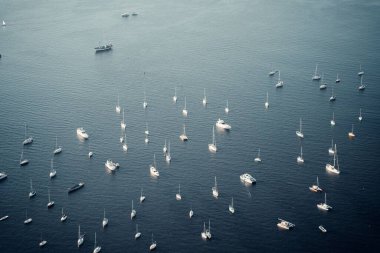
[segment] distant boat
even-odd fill
[[[176,86],[175,89],[174,96],[172,98],[174,103],[178,102],[177,101],[177,97]]]
[[[267,91],[266,97],[265,108],[268,109],[269,107],[268,93]]]
[[[341,79],[340,80],[339,75],[338,73],[335,81],[336,83],[340,83]]]
[[[348,133],[349,138],[351,139],[355,138],[354,129],[354,124],[352,124],[352,128],[351,132]]]
[[[362,114],[362,111],[360,107],[359,115],[358,119],[360,123],[363,119]]]
[[[113,171],[120,167],[119,163],[116,163],[109,159],[108,159],[105,164],[106,168],[107,168],[112,171]]]
[[[32,143],[33,141],[33,137],[31,136],[27,137],[27,126],[25,123],[25,132],[24,137],[25,135],[24,139],[25,138],[23,142],[23,145],[27,145]]]
[[[219,194],[217,184],[216,175],[215,177],[215,182],[213,187],[212,188],[212,195],[216,198],[218,198]]]
[[[300,148],[300,154],[297,158],[297,163],[299,164],[303,164],[304,162],[303,154],[302,149],[302,145]]]
[[[129,15],[128,13],[123,13],[121,16],[126,18],[130,16]]]
[[[2,217],[1,216],[0,221],[3,221],[9,218],[9,217],[10,216],[6,215]]]
[[[165,159],[167,163],[170,163],[171,161],[170,144],[170,142],[169,140],[168,146],[168,150],[165,156]]]
[[[55,201],[51,201],[50,196],[50,191],[48,188],[48,202],[47,207],[49,208],[53,207],[55,203],[53,202]]]
[[[2,24],[2,26],[6,26],[6,23],[3,19]]]
[[[260,154],[260,149],[259,147],[257,157],[253,160],[257,163],[258,163],[262,162]]]
[[[167,142],[165,138],[165,143],[163,149],[164,156],[166,154],[168,150],[167,146]]]
[[[118,93],[117,100],[117,104],[115,108],[116,113],[120,113],[121,111],[121,109],[119,101],[119,95]]]
[[[133,206],[133,199],[132,202],[131,214],[130,215],[132,220],[136,215],[136,211]]]
[[[84,233],[83,236],[80,232],[80,224],[78,227],[78,235],[77,246],[79,247],[83,244],[84,240]]]
[[[154,153],[154,157],[153,166],[151,163],[150,168],[150,174],[155,177],[159,177],[159,170],[158,172],[156,162],[155,155]]]
[[[105,208],[104,211],[104,216],[102,222],[102,227],[105,228],[108,224],[109,221],[107,217],[106,219],[105,212]]]
[[[7,174],[4,172],[0,172],[0,181],[7,178]]]
[[[147,144],[149,143],[149,137],[146,133],[145,136],[144,142]]]
[[[24,220],[24,224],[28,224],[32,222],[32,218],[29,217],[28,219],[27,208],[26,210],[26,219]]]
[[[32,183],[32,179],[30,179],[30,187],[29,198],[31,198],[35,196],[36,194],[36,192],[33,188]]]
[[[317,182],[316,186],[315,184],[309,187],[310,190],[314,192],[322,192],[323,190],[319,187],[319,183],[318,176],[317,177]]]
[[[142,233],[138,231],[138,224],[136,224],[136,228],[135,239],[136,239],[140,238],[141,234]]]
[[[275,86],[276,88],[280,88],[283,87],[284,82],[281,80],[280,75],[280,71],[278,71],[279,75],[278,73],[278,80],[276,85]]]
[[[148,105],[146,98],[146,93],[144,89],[144,95],[143,108],[146,109]]]
[[[360,63],[359,73],[358,71],[358,76],[360,76],[364,75],[364,71],[362,70],[362,66]]]
[[[331,126],[335,126],[335,116],[333,111],[332,119],[330,121]]]
[[[187,138],[185,125],[184,123],[183,128],[183,133],[179,136],[180,140],[184,142],[184,141],[188,141],[188,136]]]
[[[278,224],[277,222],[277,225],[278,227],[283,229],[288,230],[291,228],[295,227],[295,224],[292,223],[282,219],[278,218],[279,222]]]
[[[56,139],[56,144],[55,148],[53,152],[54,155],[57,154],[61,153],[63,149],[62,148],[61,146],[58,146],[57,140],[57,136]]]
[[[181,200],[182,199],[180,189],[180,183],[179,186],[179,190],[177,194],[176,195],[176,200]]]
[[[53,161],[53,159],[51,159],[51,167],[49,175],[50,178],[54,178],[56,176],[57,172],[54,168]]]
[[[132,16],[137,16],[138,14],[134,12],[133,11]]]
[[[193,217],[194,213],[192,209],[192,207],[189,212],[189,218],[191,219]]]
[[[332,92],[331,96],[329,100],[331,101],[329,102],[334,102],[336,100],[336,96],[334,94],[334,90],[332,87]]]
[[[331,155],[331,156],[335,154],[334,143],[332,138],[331,145],[331,146],[328,150],[329,155]]]
[[[206,91],[205,87],[204,89],[204,96],[202,102],[203,106],[206,106],[207,104]]]
[[[156,249],[157,245],[156,241],[153,240],[153,232],[152,235],[152,239],[151,244],[149,248],[150,251],[152,251]]]
[[[80,183],[76,184],[73,186],[69,188],[68,189],[68,193],[71,193],[76,191],[80,189],[84,186],[84,182],[78,182]]]
[[[19,162],[20,166],[24,166],[28,164],[29,162],[29,160],[24,158],[23,155],[23,147],[22,150],[20,158],[20,164]]]
[[[146,198],[143,194],[143,189],[141,189],[140,202],[140,203],[144,202],[145,198]]]
[[[185,95],[184,102],[184,107],[182,111],[183,116],[185,116],[185,118],[188,114],[188,111],[186,105],[186,97]]]
[[[300,138],[304,138],[304,135],[302,131],[302,118],[300,118],[300,126],[298,131],[296,131],[296,135]]]
[[[107,51],[112,49],[113,46],[111,42],[107,43],[108,44],[101,45],[99,41],[99,45],[98,46],[94,48],[96,52],[96,53],[101,52]]]
[[[209,225],[207,230],[206,231],[206,235],[209,240],[210,240],[212,236],[211,232],[210,221],[209,219]]]
[[[202,239],[206,240],[210,240],[212,236],[211,234],[210,221],[209,219],[209,227],[210,228],[206,229],[205,222],[204,223],[204,228],[202,232],[201,231],[201,235]]]
[[[84,139],[88,139],[89,137],[89,136],[86,131],[85,131],[83,127],[79,127],[81,128],[77,128],[77,135],[82,138]]]
[[[316,64],[315,72],[312,78],[312,80],[320,80],[321,78],[321,77],[318,73],[318,64]]]
[[[62,222],[66,221],[66,220],[68,216],[63,212],[63,207],[61,211],[61,216],[60,221]]]
[[[327,211],[331,210],[333,208],[327,204],[326,197],[327,194],[325,192],[325,199],[324,203],[321,203],[317,204],[317,207],[322,210]]]
[[[213,128],[212,134],[213,132],[212,137],[212,143],[207,145],[209,146],[208,147],[209,151],[215,153],[217,150],[215,138],[214,125],[213,127],[212,130]]]
[[[95,235],[94,248],[93,253],[97,253],[101,251],[101,246],[97,246],[96,237],[96,233],[95,231]]]
[[[39,247],[44,247],[47,243],[47,241],[45,240],[43,240],[42,236],[42,232],[41,235],[41,239],[40,237]]]
[[[232,196],[231,203],[229,206],[229,212],[232,214],[236,213],[235,212],[234,204],[233,199],[233,198]]]
[[[324,233],[328,232],[327,231],[321,224],[318,228]]]
[[[206,228],[205,223],[204,221],[204,227],[202,233],[201,231],[201,235],[202,239],[207,240]]]
[[[319,88],[321,89],[319,90],[323,90],[327,88],[327,83],[324,82],[324,74],[322,74],[322,76],[321,83]]]
[[[335,145],[335,149],[333,161],[333,165],[332,165],[328,163],[325,167],[327,171],[328,172],[336,174],[340,174],[340,171],[338,163],[336,163],[337,159],[336,160],[337,155],[337,151],[336,144]]]
[[[123,109],[123,113],[122,120],[120,124],[122,130],[125,130],[126,126],[124,112],[124,107]]]
[[[247,173],[242,174],[240,176],[240,180],[244,183],[251,185],[251,184],[256,183],[256,179],[254,178],[249,174]]]
[[[231,130],[231,125],[228,124],[223,120],[219,118],[216,123],[215,125],[220,129],[227,130],[227,131]]]
[[[361,79],[360,84],[358,88],[359,91],[361,91],[365,89],[366,88],[366,84],[365,86],[362,82],[363,77],[361,75],[360,77]]]
[[[268,76],[274,76],[277,71],[274,69],[272,63],[271,65],[271,70],[268,74]]]
[[[228,114],[229,112],[229,106],[228,99],[226,102],[225,113]]]

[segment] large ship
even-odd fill
[[[79,183],[69,188],[68,189],[68,193],[71,193],[78,190],[84,186],[84,182],[79,182]]]

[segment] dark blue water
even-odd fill
[[[157,252],[318,252],[377,251],[380,236],[379,165],[380,88],[379,84],[380,54],[379,5],[377,1],[174,1],[18,1],[0,0],[0,18],[8,23],[0,29],[0,170],[8,173],[8,178],[0,183],[0,216],[9,215],[10,219],[0,222],[0,252],[37,252],[41,234],[48,242],[44,252],[92,252],[95,231],[103,252],[148,252],[152,232],[158,244]],[[339,176],[327,174],[324,165],[331,160],[327,151],[333,138],[337,142],[341,172]],[[211,155],[206,145],[211,142],[213,125],[220,116],[233,126],[230,133],[215,132],[219,152]],[[125,111],[128,152],[123,152],[119,141],[121,115],[114,112],[118,93]],[[327,194],[327,200],[334,209],[327,213],[318,210],[316,204],[323,201],[323,195],[310,192],[307,187],[316,181],[316,175]],[[19,161],[24,135],[24,124],[28,124],[28,130],[35,143],[24,148],[24,156],[30,160],[30,164],[20,168]],[[302,116],[305,138],[302,142],[305,163],[302,167],[295,163],[301,144],[295,134]],[[54,180],[49,179],[50,164],[56,136],[64,151],[53,159],[58,175]],[[310,80],[317,62],[328,84],[328,90],[320,91],[317,83]],[[293,231],[279,231],[276,225],[278,216],[297,224]],[[276,77],[268,78],[271,64],[280,71],[285,87],[275,90]],[[247,188],[240,182],[239,175],[248,171],[258,180],[256,185]],[[212,241],[203,241],[200,236],[204,221],[211,219]],[[167,165],[161,152],[165,139],[171,141],[172,164]],[[110,40],[114,45],[113,51],[95,55],[93,47]],[[103,165],[108,158],[120,163],[120,169],[110,175]],[[153,159],[155,153],[160,176],[157,180],[149,176],[149,165]],[[359,64],[363,66],[366,91],[357,91]],[[91,138],[83,143],[76,136],[76,127],[85,127]],[[79,250],[76,246],[78,224],[86,234],[84,244]],[[82,180],[86,183],[84,188],[68,196],[66,189]],[[216,201],[211,193],[215,175],[218,181],[220,196]],[[189,139],[186,144],[179,141],[184,122]],[[37,192],[36,198],[28,199],[30,178]],[[104,231],[101,226],[104,207],[109,219],[109,225]],[[151,133],[149,145],[144,143],[144,131],[147,122]],[[181,116],[185,94],[189,113],[187,119]],[[233,195],[236,212],[233,216],[228,213],[228,206]],[[33,222],[28,226],[23,224],[26,207]],[[56,206],[48,211],[48,187]],[[137,211],[137,218],[131,221],[130,215],[132,199]],[[346,137],[354,123],[356,139],[351,141]],[[59,222],[62,206],[69,217],[65,223]],[[205,87],[209,103],[206,109],[201,104]],[[135,223],[142,233],[142,238],[134,241]],[[264,110],[265,92],[269,93],[270,110]],[[147,198],[143,204],[138,203],[141,186]],[[138,12],[137,17],[121,18],[123,12]],[[181,184],[182,201],[174,200],[179,184]],[[253,163],[259,147],[263,164]],[[337,97],[336,103],[329,103],[332,86]],[[335,111],[336,126],[332,128],[328,122]],[[144,89],[149,103],[147,110],[143,110]],[[177,87],[178,103],[173,105],[174,87]],[[228,98],[231,112],[225,116],[224,109]],[[321,223],[329,232],[324,235],[317,229]],[[361,107],[364,119],[361,124],[357,118]],[[333,83],[338,72],[342,80],[340,84]],[[187,215],[192,206],[195,216],[190,220]],[[89,148],[95,153],[91,160],[87,156]]]

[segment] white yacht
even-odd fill
[[[116,163],[109,159],[108,159],[105,164],[105,165],[109,170],[113,171],[118,168],[119,168],[119,163]]]
[[[124,107],[123,110],[123,115],[122,120],[120,124],[122,130],[125,130],[126,126],[125,120]]]
[[[22,150],[20,158],[20,164],[19,162],[20,166],[24,166],[28,164],[29,162],[29,160],[24,158],[23,155],[23,147]]]
[[[329,155],[332,156],[335,154],[334,143],[332,138],[331,146],[328,150]]]
[[[61,153],[63,149],[60,145],[59,147],[57,141],[57,136],[56,138],[56,144],[55,148],[53,152],[54,155],[57,154]]]
[[[259,147],[257,157],[253,160],[257,163],[261,163],[262,162],[260,154],[260,149]]]
[[[225,113],[228,114],[229,112],[229,106],[228,99],[226,102]]]
[[[317,182],[316,186],[315,184],[309,187],[310,191],[317,192],[322,192],[323,190],[319,187],[319,183],[318,176],[317,177]]]
[[[136,215],[136,211],[133,206],[133,201],[132,199],[132,205],[131,214],[130,215],[132,220]]]
[[[363,119],[362,114],[362,111],[360,107],[359,115],[358,119],[360,123]]]
[[[60,221],[62,222],[66,221],[68,216],[63,212],[63,208],[62,208]]]
[[[174,96],[172,98],[174,103],[178,102],[177,101],[177,99],[176,86],[175,89]]]
[[[226,130],[230,130],[231,129],[231,125],[228,124],[223,120],[219,118],[216,123],[216,126],[220,129]]]
[[[54,178],[55,177],[57,172],[54,168],[53,159],[51,159],[51,167],[49,175],[50,178]]]
[[[80,232],[80,224],[78,227],[78,235],[77,246],[79,247],[83,244],[84,240],[84,233],[83,236]]]
[[[321,224],[318,228],[322,231],[320,232],[326,233],[327,231]]]
[[[229,212],[232,214],[236,213],[235,212],[234,204],[233,200],[233,196],[232,198],[231,203],[229,206]]]
[[[121,109],[119,102],[119,94],[117,97],[117,104],[115,108],[116,113],[120,113]]]
[[[3,221],[9,218],[9,217],[10,216],[6,215],[2,217],[0,217],[0,221]]]
[[[331,126],[335,126],[336,122],[335,121],[335,116],[333,111],[332,119],[330,121]]]
[[[138,231],[138,224],[136,224],[136,231],[135,236],[135,240],[141,237],[141,232]]]
[[[298,131],[296,131],[296,135],[300,138],[304,138],[304,135],[302,131],[302,118],[300,118],[300,127]]]
[[[97,253],[101,251],[101,246],[97,246],[96,237],[96,233],[95,231],[95,235],[94,248],[93,253]]]
[[[150,165],[150,174],[155,177],[159,177],[159,170],[158,172],[156,162],[155,155],[154,153],[154,158],[153,165]]]
[[[211,230],[210,223],[210,219],[209,221],[209,226],[207,230],[206,231],[206,235],[209,240],[212,238]]]
[[[146,109],[148,105],[146,98],[146,93],[144,89],[144,95],[143,108]]]
[[[215,153],[217,150],[216,142],[215,137],[214,127],[213,125],[213,130],[212,134],[213,132],[212,139],[212,143],[207,145],[209,146],[208,147],[209,151]]]
[[[143,189],[141,189],[140,202],[140,203],[144,202],[145,198],[146,198],[143,194]]]
[[[364,70],[363,72],[362,67],[360,63],[359,73],[358,71],[358,76],[360,76],[364,75]]]
[[[250,184],[256,183],[256,179],[251,176],[251,175],[247,173],[243,173],[245,174],[240,175],[240,179],[243,183]]]
[[[169,140],[168,146],[168,150],[165,156],[165,159],[167,163],[170,163],[171,161],[170,144],[170,142]]]
[[[295,227],[295,224],[289,222],[285,220],[278,218],[279,222],[278,224],[277,222],[277,225],[278,227],[283,229],[288,230],[291,228]]]
[[[300,154],[297,158],[297,163],[299,164],[303,164],[304,162],[303,154],[302,149],[302,145],[300,148]]]
[[[183,132],[179,137],[181,141],[188,141],[188,138],[186,134],[185,123],[183,126]]]
[[[322,74],[322,76],[321,83],[319,88],[321,89],[319,90],[323,90],[327,88],[327,83],[325,83],[323,79],[324,79],[323,76],[324,78],[324,74]]]
[[[4,172],[0,172],[0,181],[7,178],[7,174]]]
[[[186,117],[188,115],[188,111],[186,105],[186,97],[185,95],[184,103],[184,107],[182,111],[182,115]]]
[[[318,64],[316,64],[315,72],[313,76],[312,75],[312,80],[320,80],[321,78],[321,77],[318,73]]]
[[[150,134],[148,126],[148,124],[146,121],[146,125],[145,132],[144,130],[145,135],[149,135]]]
[[[362,83],[362,81],[363,77],[361,76],[360,86],[359,84],[358,89],[360,91],[365,89],[366,87],[366,85]]]
[[[179,190],[177,194],[176,195],[176,200],[181,200],[182,199],[180,189],[180,183],[179,186]]]
[[[332,93],[330,98],[329,101],[332,102],[336,100],[336,96],[334,94],[334,90],[332,87]]]
[[[157,245],[156,241],[153,240],[153,232],[152,235],[152,239],[151,244],[149,248],[150,251],[152,251],[156,249]]]
[[[215,177],[215,182],[213,187],[212,188],[212,195],[216,198],[218,198],[219,194],[217,185],[216,176]]]
[[[24,224],[28,224],[32,222],[32,218],[29,217],[28,219],[27,210],[26,208],[26,219],[24,220]]]
[[[266,100],[265,104],[264,104],[266,109],[270,108],[269,107],[269,102],[268,91],[266,95]]]
[[[128,149],[128,147],[126,139],[126,133],[124,136],[124,139],[122,147],[124,151],[127,151]]]
[[[352,124],[352,128],[351,132],[348,133],[349,138],[351,139],[355,138],[354,129],[354,124]]]
[[[6,23],[3,19],[2,24],[2,26],[6,26]]]
[[[77,135],[82,138],[84,139],[88,139],[89,137],[89,135],[88,135],[83,127],[79,127],[81,128],[77,128]]]
[[[327,171],[328,172],[336,174],[340,174],[340,171],[338,163],[336,163],[337,150],[336,145],[335,143],[335,149],[333,161],[333,165],[332,165],[328,163],[325,167]]]
[[[108,224],[109,221],[107,217],[106,219],[105,212],[105,208],[104,211],[104,216],[102,222],[102,227],[105,228]]]
[[[167,142],[165,138],[165,143],[163,149],[164,156],[166,154],[168,150],[167,146]]]
[[[271,65],[271,70],[268,74],[268,76],[274,76],[277,71],[274,69],[272,63]]]
[[[275,86],[276,88],[280,88],[283,87],[284,82],[281,80],[280,75],[280,71],[278,71],[279,75],[278,76],[278,80]]]
[[[333,208],[327,204],[326,199],[326,192],[325,194],[325,201],[326,202],[317,204],[317,207],[322,210],[327,211],[328,211]]]
[[[340,80],[339,75],[338,73],[335,81],[336,83],[340,83],[341,79]]]
[[[47,241],[42,239],[42,232],[41,234],[41,238],[39,243],[39,247],[41,247],[41,248],[45,246],[47,243]]]
[[[202,102],[203,106],[206,106],[207,104],[207,102],[206,91],[204,87],[204,96]]]
[[[50,191],[48,188],[48,202],[47,207],[49,208],[53,207],[55,203],[53,202],[55,201],[51,201],[50,196]]]
[[[27,126],[25,123],[25,136],[24,134],[25,138],[23,142],[23,145],[27,145],[32,143],[33,141],[33,137],[31,136],[27,137]]]
[[[207,229],[206,231],[205,221],[204,223],[204,227],[202,233],[201,231],[201,235],[202,239],[207,240],[208,238],[206,233]]]
[[[30,187],[29,198],[31,198],[35,196],[36,195],[36,191],[33,189],[32,182],[32,178],[30,181]]]

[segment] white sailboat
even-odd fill
[[[229,106],[228,99],[226,102],[225,113],[228,114],[229,112]]]
[[[149,131],[148,124],[146,121],[146,127],[145,132],[144,130],[145,135],[149,135],[150,134]]]
[[[358,88],[359,91],[364,90],[366,87],[366,85],[362,83],[363,76],[360,76],[361,82],[360,80],[360,84]]]
[[[96,236],[96,232],[95,231],[95,235],[94,248],[93,253],[97,253],[101,251],[101,246],[97,246]]]
[[[188,136],[187,138],[185,125],[184,123],[183,128],[183,132],[179,137],[181,141],[188,141]]]
[[[202,233],[201,231],[201,235],[202,239],[207,240],[208,238],[206,233],[207,229],[206,231],[205,221],[204,223],[204,227]]]
[[[149,248],[150,251],[152,251],[156,249],[157,245],[156,241],[153,240],[153,232],[152,235],[152,239],[151,244]]]
[[[174,103],[178,102],[177,101],[177,99],[176,86],[175,89],[174,96],[172,98]]]
[[[80,230],[80,224],[78,227],[78,235],[77,246],[79,247],[83,244],[84,240],[84,235],[85,234],[81,235]]]
[[[36,192],[33,188],[32,183],[32,179],[30,179],[30,187],[29,198],[31,198],[35,196],[36,194]]]
[[[318,64],[316,64],[315,72],[312,78],[312,80],[320,80],[321,78],[321,77],[318,73]]]
[[[165,138],[165,143],[163,149],[164,156],[166,154],[168,150],[167,146],[167,142]]]
[[[125,130],[126,126],[125,120],[124,107],[123,109],[123,113],[122,120],[120,124],[122,130]]]
[[[279,222],[278,224],[277,222],[277,226],[282,229],[289,230],[291,228],[295,227],[295,224],[292,223],[282,219],[278,218]]]
[[[269,102],[268,91],[266,95],[266,100],[265,104],[264,104],[266,109],[270,108],[269,107]]]
[[[281,80],[280,75],[280,71],[278,71],[279,75],[278,76],[278,80],[276,85],[275,86],[276,88],[280,88],[283,87],[283,83],[285,83]]]
[[[58,146],[57,140],[57,136],[56,139],[56,144],[55,148],[53,152],[54,155],[57,154],[61,153],[63,149],[62,148],[61,146]]]
[[[144,142],[147,144],[149,143],[149,137],[146,133],[145,136]]]
[[[165,159],[167,163],[170,163],[171,161],[170,144],[170,140],[168,143],[168,150],[165,156]]]
[[[144,95],[143,108],[146,109],[148,105],[146,98],[146,93],[144,89]]]
[[[63,212],[63,207],[61,211],[61,216],[60,221],[62,222],[66,221],[68,216]]]
[[[268,76],[274,76],[277,71],[274,69],[272,63],[271,65],[271,70],[268,74]]]
[[[135,217],[137,212],[136,211],[134,208],[133,203],[133,199],[132,202],[131,214],[130,215],[132,220],[134,217]]]
[[[2,24],[2,26],[6,26],[6,23],[3,19]]]
[[[51,201],[50,196],[50,189],[48,189],[48,202],[47,207],[49,208],[53,207],[55,203],[53,202],[55,201]]]
[[[193,217],[194,213],[192,209],[192,206],[189,212],[189,218],[191,219]]]
[[[105,208],[104,210],[104,216],[102,222],[102,227],[104,228],[108,225],[108,221],[109,221],[107,217],[106,219],[105,212]]]
[[[335,116],[333,111],[332,119],[330,121],[331,126],[335,126],[336,122],[335,121]]]
[[[51,159],[51,168],[49,173],[49,177],[52,178],[54,178],[55,177],[57,172],[54,168],[53,161],[53,159]]]
[[[176,200],[181,200],[182,199],[180,189],[180,183],[179,186],[179,190],[177,194],[176,195]]]
[[[351,132],[348,133],[349,138],[351,139],[355,138],[354,129],[354,124],[352,124],[352,128]]]
[[[141,187],[140,201],[140,203],[144,202],[145,198],[146,198],[143,194],[143,190]]]
[[[141,232],[138,231],[138,224],[136,224],[136,231],[135,236],[135,240],[141,237]]]
[[[90,144],[88,144],[88,149],[89,153],[88,151],[88,156],[91,160],[92,155],[93,157],[93,153],[94,152],[90,151]]]
[[[41,248],[45,246],[47,243],[46,239],[45,241],[44,239],[43,241],[42,234],[41,232],[40,242],[39,243],[39,247],[41,247]]]
[[[213,126],[212,130],[213,128],[212,143],[207,145],[209,146],[208,147],[209,151],[215,153],[217,150],[215,137],[214,126]]]
[[[322,192],[323,190],[319,187],[319,183],[318,176],[317,177],[317,184],[315,185],[310,186],[309,189],[314,192]]]
[[[257,163],[258,163],[262,162],[260,154],[261,151],[259,147],[257,157],[253,160]]]
[[[24,220],[24,224],[28,224],[32,222],[32,218],[28,217],[30,218],[28,218],[27,208],[26,211],[26,219]]]
[[[121,109],[119,102],[119,95],[118,93],[117,100],[117,104],[115,108],[116,113],[120,113]]]
[[[335,81],[336,83],[340,83],[341,79],[339,78],[339,74],[337,72],[337,76]]]
[[[329,155],[331,156],[335,154],[334,143],[332,138],[331,145],[331,146],[328,150]]]
[[[206,106],[207,104],[206,90],[204,87],[204,96],[202,102],[203,106]]]
[[[319,86],[320,90],[323,90],[327,88],[327,83],[324,82],[324,75],[322,72],[322,77],[320,87]]]
[[[362,114],[362,111],[360,107],[359,115],[358,119],[360,123],[363,119]]]
[[[336,96],[334,94],[334,90],[332,87],[332,93],[330,98],[329,101],[332,102],[336,100]]]
[[[327,204],[326,197],[327,194],[325,192],[325,199],[324,203],[321,203],[317,204],[317,207],[322,210],[327,211],[331,210],[333,208]]]
[[[184,103],[184,107],[182,111],[182,115],[186,117],[188,114],[188,112],[186,104],[187,104],[186,100],[186,96],[185,95]]]
[[[304,162],[302,149],[302,145],[301,144],[300,150],[300,154],[297,158],[297,163],[299,164],[303,164]]]
[[[153,165],[150,165],[150,174],[155,177],[159,177],[159,172],[157,168],[155,155],[154,153],[154,158]]]
[[[215,177],[215,182],[213,187],[212,188],[212,195],[216,198],[218,198],[219,194],[217,184],[216,175]]]
[[[358,71],[358,76],[360,76],[364,75],[364,71],[362,70],[362,66],[360,63],[359,73]]]
[[[233,199],[233,198],[232,196],[231,203],[229,206],[229,212],[232,214],[236,213],[235,212],[234,204]]]
[[[124,151],[127,151],[128,149],[128,147],[126,139],[126,134],[125,132],[124,139],[122,147]]]
[[[211,232],[210,221],[209,219],[209,226],[207,230],[206,231],[206,235],[209,240],[210,240],[212,236]]]
[[[19,162],[20,166],[24,166],[28,164],[29,162],[29,160],[24,158],[23,155],[23,148],[22,146],[22,150],[20,158],[20,164]]]
[[[304,138],[304,135],[302,131],[302,118],[300,118],[300,127],[298,131],[296,131],[296,135],[300,138]]]
[[[337,152],[336,143],[335,145],[335,150],[333,160],[333,165],[332,165],[328,163],[325,167],[328,173],[329,172],[335,174],[340,174],[340,171],[338,163],[336,163]]]
[[[33,137],[31,136],[27,137],[27,126],[25,123],[25,131],[24,138],[25,138],[23,142],[23,145],[27,145],[32,143],[33,141]]]

